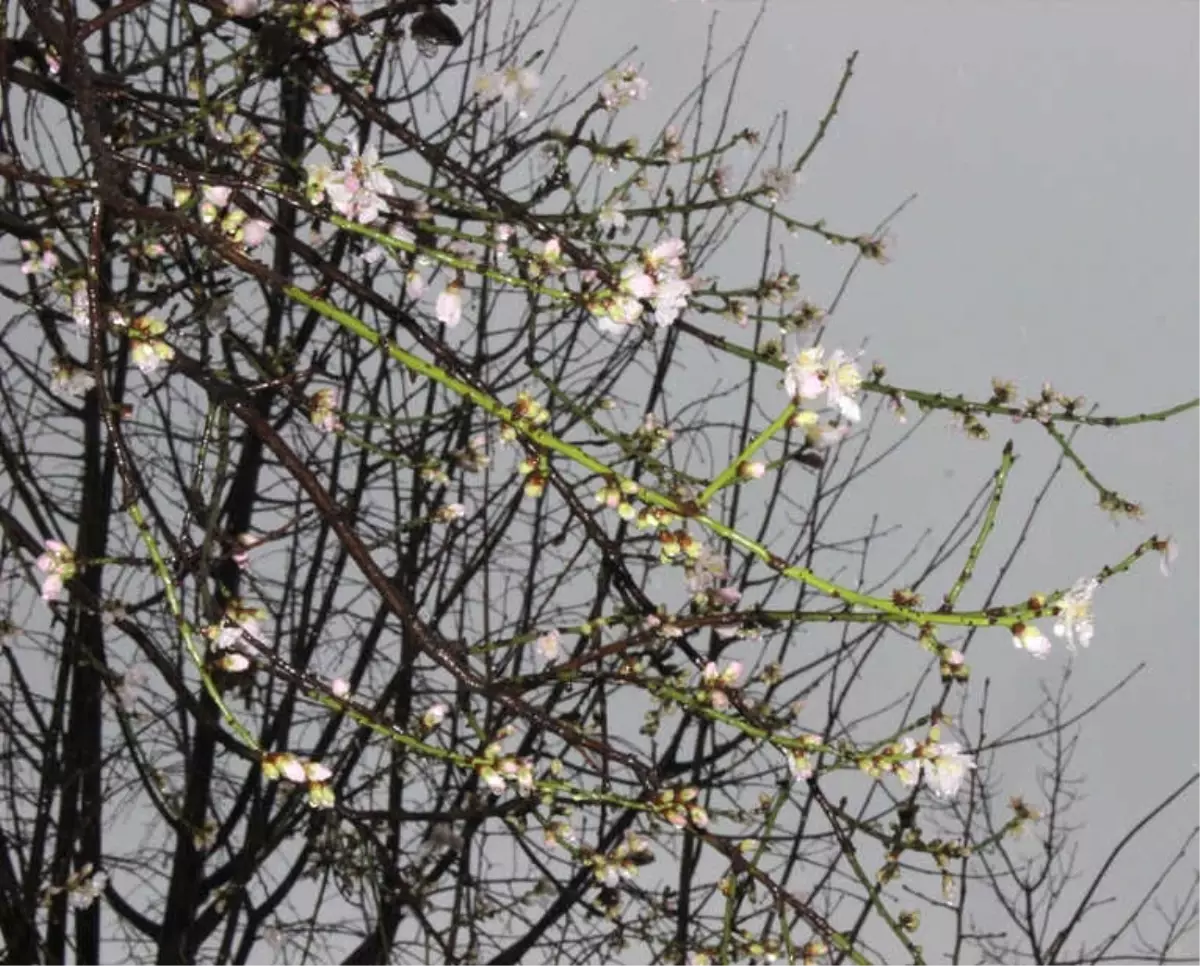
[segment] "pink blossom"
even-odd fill
[[[41,589],[42,599],[48,603],[59,599],[64,586],[76,573],[76,561],[72,550],[60,541],[49,539],[44,542],[45,551],[36,561],[37,568],[46,574]]]
[[[257,247],[265,241],[269,234],[270,227],[267,221],[259,219],[253,219],[246,222],[242,229],[242,241],[249,248]]]
[[[330,176],[324,191],[334,209],[344,216],[355,220],[362,224],[369,224],[377,219],[381,211],[385,198],[395,194],[395,187],[384,171],[375,148],[369,145],[362,153],[352,151],[344,158],[341,170]]]
[[[821,347],[810,347],[798,352],[786,369],[784,381],[785,388],[791,398],[797,400],[813,399],[824,393],[824,367],[823,363],[824,351]]]

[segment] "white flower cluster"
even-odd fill
[[[862,415],[857,399],[863,380],[855,360],[840,349],[834,351],[826,361],[824,348],[815,346],[798,351],[786,369],[784,381],[785,389],[792,398],[798,400],[812,400],[824,395],[828,406],[834,409],[849,422],[858,422]]]
[[[1065,639],[1069,650],[1074,651],[1077,646],[1087,648],[1095,633],[1092,599],[1099,584],[1094,578],[1080,578],[1058,602],[1058,615],[1053,630],[1055,636]],[[1022,649],[1039,659],[1046,659],[1051,649],[1051,643],[1035,625],[1019,623],[1013,626],[1013,642],[1015,647]]]
[[[256,653],[255,645],[266,646],[261,621],[266,615],[263,610],[245,606],[239,598],[228,601],[221,623],[208,626],[204,632],[210,641],[213,651],[221,655],[216,661],[222,670],[232,673],[241,673],[250,667],[250,657]]]
[[[684,309],[693,290],[694,280],[685,276],[684,258],[686,246],[680,238],[669,238],[642,252],[640,259],[627,263],[620,272],[619,291],[604,293],[592,300],[592,311],[599,329],[607,334],[618,334],[641,319],[644,300],[651,302],[654,312],[654,321],[660,327],[670,326]],[[586,279],[594,279],[594,273],[587,273]]]
[[[495,103],[520,108],[535,95],[540,85],[541,79],[538,73],[527,67],[508,66],[498,71],[480,76],[476,82],[476,91],[483,98],[499,98]]]
[[[649,91],[649,84],[632,65],[627,65],[619,69],[609,71],[599,93],[600,102],[606,110],[614,111],[634,101],[642,101],[646,99]]]
[[[895,774],[905,786],[914,786],[922,776],[926,784],[938,798],[951,798],[957,794],[969,771],[977,768],[974,759],[962,750],[958,743],[918,742],[910,737],[905,737],[902,742],[901,752],[909,758],[895,767]]]
[[[306,787],[306,795],[309,806],[315,809],[331,809],[336,802],[336,796],[329,783],[333,776],[331,769],[326,765],[302,758],[287,752],[264,755],[262,759],[263,776],[269,781],[284,780],[296,785]]]
[[[340,214],[361,224],[369,224],[378,218],[387,198],[396,195],[396,189],[380,162],[377,150],[372,145],[359,152],[351,145],[347,145],[349,149],[337,171],[324,164],[311,164],[307,166],[307,195],[310,203],[317,204],[327,198],[331,206]]]

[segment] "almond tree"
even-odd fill
[[[7,961],[681,962],[1104,958],[1146,950],[1164,960],[1194,939],[1196,880],[1181,880],[1196,828],[1180,836],[1180,857],[1149,896],[1119,894],[1124,925],[1095,931],[1091,914],[1112,869],[1064,866],[1078,724],[1065,691],[1047,692],[1042,721],[994,723],[967,659],[972,647],[1004,647],[1027,663],[1090,643],[1093,596],[1149,554],[1168,562],[1175,545],[1157,535],[1057,587],[1000,596],[1022,542],[995,573],[979,567],[1001,517],[1035,523],[1038,506],[1010,507],[1015,445],[989,442],[990,424],[1055,439],[1062,471],[1081,474],[1110,514],[1136,516],[1139,507],[1086,469],[1088,431],[1168,418],[1196,406],[1114,417],[1047,388],[1030,401],[1002,382],[974,397],[904,387],[837,340],[837,299],[818,305],[776,251],[787,235],[811,238],[846,252],[846,279],[887,259],[887,225],[843,232],[790,213],[790,192],[838,113],[856,58],[834,82],[825,116],[797,153],[782,134],[737,128],[736,75],[750,43],[707,65],[700,85],[650,144],[620,136],[624,114],[651,95],[654,66],[618,59],[603,77],[575,78],[550,44],[564,12],[551,4],[312,3],[16,0],[4,9],[1,221],[16,272],[5,276],[1,432],[4,605],[0,939]],[[900,584],[867,565],[896,535],[846,520],[845,495],[933,414],[949,414],[996,462],[974,500],[953,512],[937,547],[913,546]],[[1006,799],[998,758],[1050,754],[1040,800]],[[752,238],[763,254],[757,279],[723,278],[711,267],[721,251]],[[909,672],[881,701],[870,670],[898,649]],[[1195,776],[1139,826],[1164,835]],[[920,918],[949,909],[949,928],[926,939]]]

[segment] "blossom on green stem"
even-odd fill
[[[149,374],[155,371],[162,362],[174,359],[175,350],[160,337],[168,331],[166,323],[148,315],[141,315],[128,322],[128,335],[132,344],[131,361],[142,373]]]
[[[900,749],[900,754],[908,757],[894,765],[895,773],[903,784],[913,787],[922,776],[926,784],[937,798],[950,798],[956,795],[969,771],[976,768],[975,760],[956,743],[918,742],[907,735],[903,740]]]
[[[1173,538],[1167,538],[1156,542],[1155,549],[1159,551],[1160,555],[1160,570],[1164,577],[1170,576],[1171,568],[1178,555],[1178,545]]]
[[[1095,631],[1092,604],[1092,598],[1100,583],[1095,578],[1080,578],[1061,599],[1058,604],[1058,618],[1053,629],[1055,635],[1066,639],[1068,648],[1073,651],[1077,645],[1086,648],[1090,643]]]
[[[1012,628],[1014,646],[1026,651],[1034,657],[1040,659],[1045,659],[1051,648],[1051,643],[1036,626],[1017,623]]]

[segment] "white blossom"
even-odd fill
[[[539,658],[548,663],[555,661],[559,657],[561,650],[560,636],[557,629],[552,629],[536,638],[534,645]]]
[[[636,68],[631,65],[627,65],[621,69],[609,71],[606,76],[605,82],[601,87],[599,96],[604,109],[614,111],[636,100],[646,100],[649,88],[648,82],[640,76]]]
[[[1088,647],[1094,634],[1094,626],[1092,598],[1099,584],[1095,578],[1080,578],[1059,602],[1060,611],[1054,629],[1054,635],[1066,638],[1068,648],[1074,650],[1076,646]]]
[[[600,227],[605,230],[614,229],[621,229],[626,226],[627,220],[624,210],[625,206],[618,201],[601,208],[597,217],[597,221]]]
[[[95,378],[91,372],[64,361],[57,361],[52,365],[51,372],[52,384],[56,392],[74,397],[82,397],[95,386]]]
[[[527,67],[509,66],[493,73],[481,76],[476,83],[477,92],[486,97],[498,96],[501,103],[518,107],[532,98],[540,86],[541,78],[536,72]]]
[[[435,312],[437,319],[443,324],[450,328],[457,326],[461,320],[463,311],[462,286],[460,282],[453,281],[437,296]]]
[[[1019,624],[1014,626],[1013,635],[1014,646],[1027,652],[1036,658],[1045,659],[1051,648],[1051,643],[1041,632],[1037,627],[1032,625]]]
[[[902,753],[909,757],[895,766],[895,773],[904,785],[911,787],[923,776],[926,784],[938,798],[950,798],[957,794],[968,772],[976,767],[976,763],[970,755],[962,751],[959,743],[919,743],[909,736],[902,740]]]
[[[823,374],[824,370],[823,359],[825,350],[817,345],[799,351],[788,366],[785,372],[784,382],[785,388],[791,398],[799,400],[816,398],[824,392]]]

